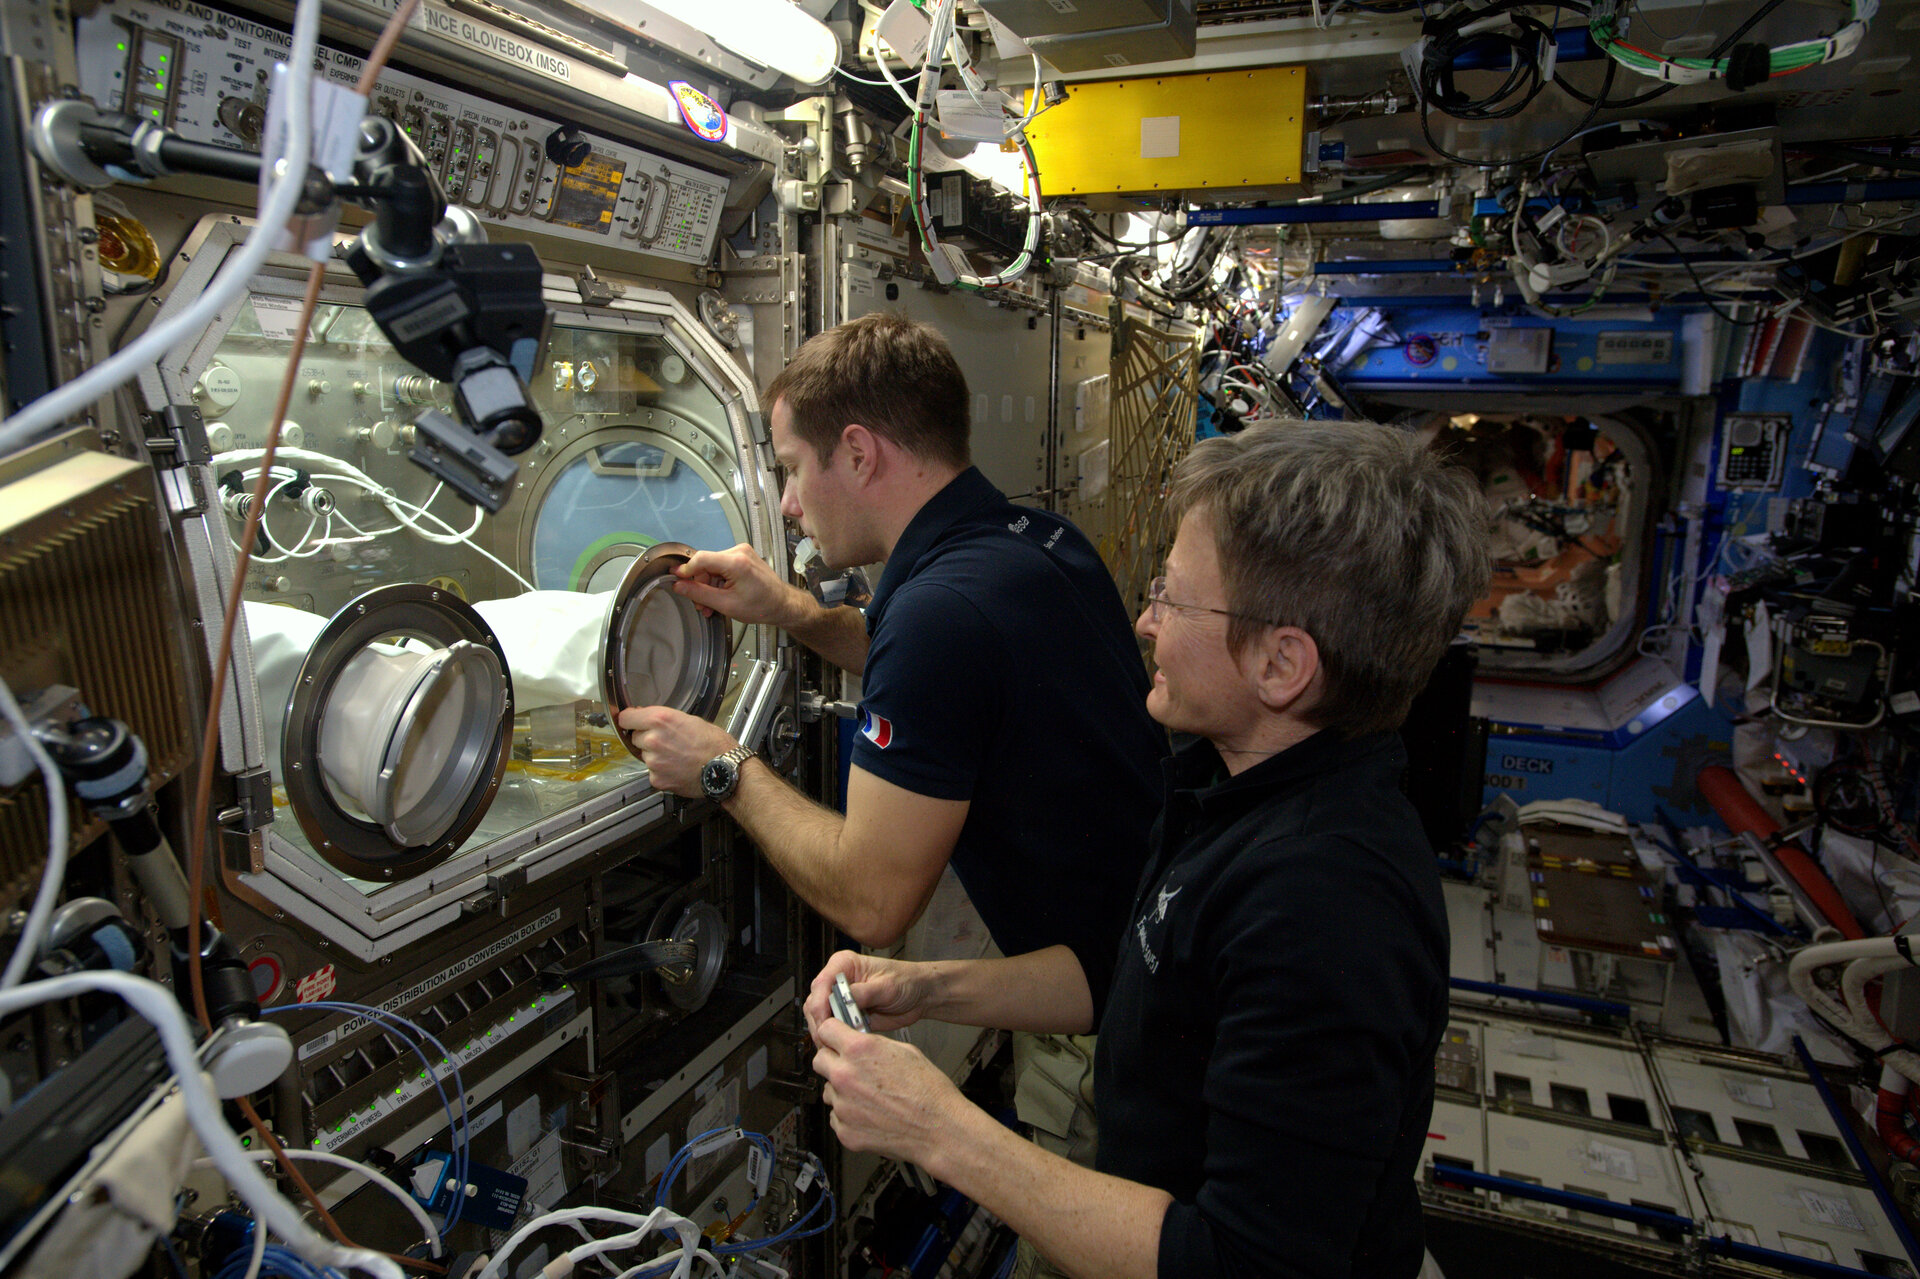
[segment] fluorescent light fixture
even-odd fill
[[[820,84],[833,75],[840,55],[839,39],[832,29],[787,0],[645,0],[646,6],[704,33],[741,58],[779,71],[806,85]],[[645,15],[631,0],[597,0],[595,7],[629,23]]]

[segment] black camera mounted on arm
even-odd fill
[[[544,347],[550,320],[541,292],[542,267],[531,245],[488,243],[478,219],[462,207],[449,208],[438,183],[410,139],[385,116],[363,120],[351,198],[374,209],[375,219],[350,248],[345,260],[366,287],[370,315],[401,356],[433,378],[451,384],[458,421],[431,407],[419,415],[409,457],[476,504],[497,513],[508,497],[518,466],[508,458],[534,446],[543,424],[526,387]]]
[[[542,295],[542,267],[534,250],[524,243],[491,245],[479,220],[466,208],[451,207],[419,148],[390,119],[375,115],[361,121],[351,184],[337,181],[317,167],[310,167],[296,213],[323,216],[343,197],[372,210],[376,219],[353,244],[345,260],[366,287],[369,313],[400,356],[429,376],[452,385],[455,417],[430,407],[417,416],[410,457],[469,501],[497,513],[511,494],[518,465],[509,459],[537,443],[543,424],[526,387],[545,345],[550,319]],[[31,140],[41,161],[74,185],[87,189],[187,172],[257,184],[263,164],[261,155],[183,139],[154,122],[100,109],[82,98],[45,105],[36,116]]]

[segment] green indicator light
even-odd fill
[[[156,91],[164,91],[164,83],[156,82],[155,89],[156,87]]]
[[[163,54],[158,56],[158,60],[161,64],[165,64],[168,60],[167,55]]]
[[[123,42],[117,44],[117,50],[123,52],[127,50],[127,45]]]

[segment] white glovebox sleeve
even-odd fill
[[[483,601],[473,606],[493,631],[506,656],[513,687],[516,711],[588,700],[597,702],[601,696],[599,673],[608,620],[611,593],[590,594],[564,591],[533,591],[511,598]],[[303,662],[329,619],[295,608],[249,601],[242,606],[252,647],[269,767],[276,779],[282,776],[281,745],[286,710]]]
[[[254,674],[260,701],[260,719],[266,738],[267,765],[275,781],[283,779],[282,740],[286,712],[296,679],[310,649],[327,623],[327,618],[293,607],[244,601],[243,610],[254,662]]]
[[[532,591],[513,597],[479,602],[473,606],[493,630],[507,657],[513,685],[516,711],[601,698],[600,672],[612,592]]]

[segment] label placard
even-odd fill
[[[1598,333],[1596,340],[1595,362],[1604,365],[1662,365],[1671,363],[1674,355],[1674,337],[1672,331],[1614,331]]]
[[[1628,1182],[1638,1183],[1637,1168],[1632,1151],[1590,1139],[1585,1154],[1589,1170],[1595,1173]]]

